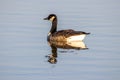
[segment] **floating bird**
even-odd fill
[[[82,31],[77,31],[70,29],[65,30],[61,30],[57,31],[57,16],[55,14],[51,14],[47,17],[43,19],[46,20],[50,20],[52,22],[52,26],[48,34],[47,39],[47,40],[51,42],[52,41],[64,41],[68,42],[75,41],[83,41],[86,35],[90,34],[91,33],[87,33]]]

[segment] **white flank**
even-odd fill
[[[68,37],[67,40],[68,42],[75,41],[82,41],[85,37],[86,35],[84,33],[83,35],[79,35]]]

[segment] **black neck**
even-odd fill
[[[50,32],[51,34],[57,31],[57,18],[55,18],[52,22],[52,26]]]

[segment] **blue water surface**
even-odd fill
[[[0,3],[0,80],[120,80],[120,24],[120,1],[118,0],[61,0],[1,0]],[[63,49],[57,49],[57,64],[50,64],[45,56],[51,54],[51,48],[47,42],[46,37],[51,25],[49,21],[45,21],[42,19],[46,17],[52,13],[56,14],[58,17],[58,30],[65,29],[72,29],[81,31],[90,32],[91,34],[85,38],[84,42],[89,49],[85,50]]]

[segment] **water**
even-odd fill
[[[119,46],[120,38],[120,5],[120,1],[116,0],[72,0],[74,1],[66,0],[62,0],[58,1],[52,0],[19,0],[21,1],[15,0],[2,0],[0,3],[0,80],[75,80],[119,80],[120,78],[120,49],[119,51],[120,45]],[[46,17],[51,13],[57,14],[59,23],[58,24],[58,30],[65,29],[70,29],[86,31],[92,33],[88,36],[87,36],[84,42],[89,49],[82,50],[70,49],[64,49],[58,48],[56,52],[57,54],[56,60],[57,60],[56,64],[52,64],[48,62],[49,57],[45,57],[52,54],[51,49],[46,40],[46,36],[50,28],[50,22],[42,20]]]

